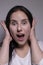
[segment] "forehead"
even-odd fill
[[[17,11],[13,13],[10,18],[11,19],[17,20],[28,19],[27,15],[22,11]]]

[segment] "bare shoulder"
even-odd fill
[[[43,41],[38,41],[38,43],[42,51],[43,51]]]

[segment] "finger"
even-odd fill
[[[33,19],[32,28],[35,29],[37,22],[37,21]]]
[[[6,26],[4,21],[1,21],[0,23],[5,31],[7,30]]]

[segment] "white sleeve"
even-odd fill
[[[34,64],[34,63],[31,65],[43,65],[43,59],[41,59],[41,60],[38,64]]]
[[[8,63],[4,64],[2,65],[8,65]],[[1,65],[1,64],[0,63],[0,65]]]
[[[7,63],[3,65],[8,65],[8,63]]]
[[[39,46],[42,51],[43,51],[43,41],[38,41]]]
[[[43,60],[42,58],[38,65],[43,65]]]

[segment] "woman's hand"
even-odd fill
[[[31,31],[30,35],[31,45],[31,55],[32,63],[37,64],[39,63],[42,58],[42,52],[39,46],[35,33],[35,27],[37,22],[33,20]]]
[[[5,36],[4,40],[7,39],[5,40],[11,41],[12,39],[8,30],[6,26],[4,21],[1,21],[0,24],[3,28],[5,31]]]
[[[10,42],[12,39],[6,26],[4,21],[1,21],[0,24],[3,28],[5,31],[5,38],[4,38],[2,46],[0,52],[0,64],[3,65],[9,62],[9,46]]]
[[[37,22],[33,20],[32,26],[30,34],[30,40],[33,40],[35,37],[36,39],[35,28]]]

